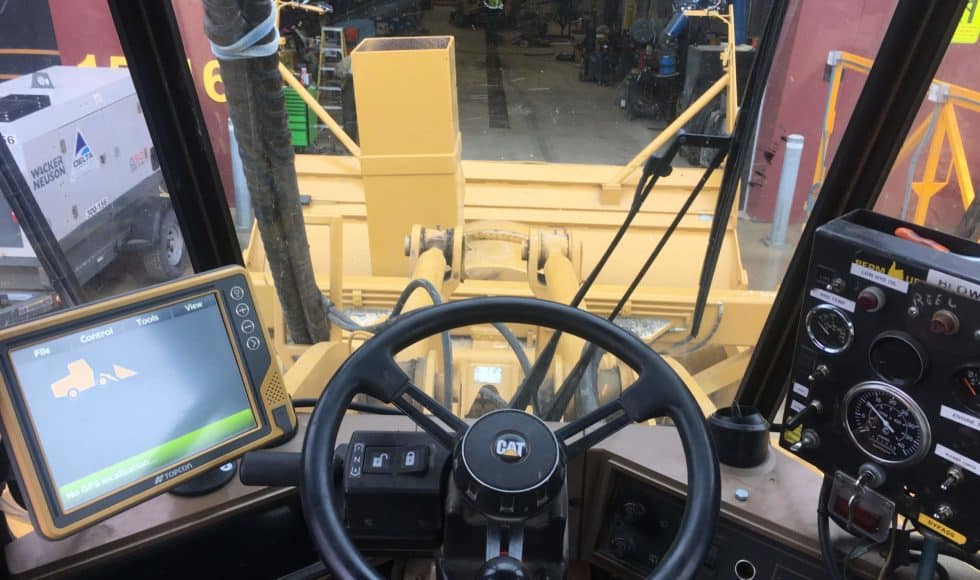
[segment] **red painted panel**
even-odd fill
[[[780,45],[770,78],[758,138],[747,211],[752,220],[771,221],[783,156],[785,136],[795,133],[803,135],[805,142],[791,219],[794,224],[806,218],[803,210],[813,177],[822,123],[826,107],[828,85],[823,79],[828,53],[833,50],[842,50],[862,55],[870,55],[876,52],[895,6],[895,0],[800,0],[792,5],[794,13],[788,16],[780,38]],[[842,87],[838,110],[838,139],[852,109],[864,79],[850,73]],[[836,149],[836,139],[831,146]]]
[[[227,123],[228,113],[217,63],[212,54],[204,32],[203,5],[199,2],[174,2],[174,7],[202,110],[228,201],[233,201],[233,193]],[[49,0],[54,28],[62,63],[66,65],[111,66],[124,66],[125,62],[112,18],[105,2],[69,0]]]
[[[780,47],[769,83],[760,129],[747,210],[751,218],[762,221],[771,220],[783,155],[783,142],[787,134],[796,133],[804,135],[806,142],[791,218],[795,224],[805,220],[804,207],[814,175],[829,86],[823,78],[828,52],[842,50],[870,58],[874,58],[895,7],[896,0],[865,0],[861,2],[842,0],[801,0],[794,3],[781,36]],[[980,45],[951,45],[937,74],[938,79],[980,91],[976,68]],[[954,174],[949,183],[932,201],[927,216],[927,225],[947,230],[953,229],[964,212]],[[865,79],[865,75],[848,71],[845,75],[837,105],[838,116],[835,131],[829,143],[828,159],[832,159]],[[894,168],[880,196],[876,209],[895,216],[900,214],[905,201],[910,158]],[[971,176],[980,176],[980,114],[958,109],[957,116],[966,152]],[[947,146],[940,161],[940,176],[944,177],[951,161]],[[928,100],[920,111],[916,124],[926,118],[933,106]],[[918,164],[915,179],[920,179],[926,155],[924,151]],[[908,206],[909,219],[915,210],[914,194]]]

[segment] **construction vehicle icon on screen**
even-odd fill
[[[105,385],[111,382],[116,382],[137,375],[137,372],[119,365],[112,365],[113,373],[99,373],[97,378],[95,372],[85,359],[79,359],[68,363],[68,375],[50,384],[54,398],[75,397],[80,393],[97,385]]]

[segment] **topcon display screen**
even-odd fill
[[[158,484],[191,468],[190,458],[258,428],[254,406],[226,326],[217,294],[213,292],[71,331],[9,350],[11,367],[26,411],[25,424],[31,428],[43,463],[38,473],[63,513],[70,513],[146,478]]]

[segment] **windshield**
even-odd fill
[[[336,366],[392,315],[437,302],[492,295],[531,296],[573,304],[614,320],[669,358],[707,408],[730,405],[810,209],[817,195],[893,10],[893,1],[869,4],[847,28],[834,25],[848,8],[802,3],[788,14],[777,38],[762,38],[771,2],[752,2],[743,14],[717,1],[575,2],[252,2],[242,11],[235,2],[172,2],[198,107],[267,326],[293,397],[316,397]],[[3,325],[188,273],[192,270],[145,117],[155,104],[152,94],[137,98],[107,5],[101,0],[33,2],[10,0],[0,7],[0,133],[23,181],[6,185],[0,211]],[[563,384],[591,384],[567,407],[551,401],[550,417],[570,417],[615,395],[635,378],[619,361],[566,336],[547,354],[551,331],[514,325],[460,329],[409,348],[398,359],[420,387],[465,416],[476,416],[513,398],[534,363],[548,363],[543,388],[554,396]],[[876,206],[879,212],[976,238],[970,129],[980,98],[967,64],[976,47],[975,31],[965,19]],[[728,159],[714,154],[727,146],[753,65],[764,42],[778,42],[760,115],[735,136],[747,152],[738,189],[720,188]],[[312,370],[302,357],[318,342],[328,343],[331,361]],[[675,142],[682,131],[722,139]],[[36,254],[32,238],[61,251]],[[251,31],[251,46],[236,42]]]

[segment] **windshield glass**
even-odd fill
[[[320,389],[300,360],[317,341],[336,349],[324,378],[392,314],[443,301],[494,295],[531,296],[573,304],[614,320],[669,358],[708,408],[730,404],[781,280],[893,11],[894,2],[868,4],[857,17],[842,3],[828,8],[805,2],[789,12],[777,38],[762,38],[771,2],[751,2],[743,14],[718,1],[556,2],[252,2],[242,11],[235,2],[181,0],[172,3],[200,113],[268,327],[294,397],[316,397]],[[62,276],[41,275],[24,231],[26,222],[47,223],[88,300],[190,271],[143,114],[154,98],[136,99],[107,5],[101,1],[4,2],[0,95],[6,116],[0,131],[44,219],[2,207],[5,306],[43,294],[54,309]],[[553,392],[586,376],[593,406],[632,383],[629,368],[564,336],[553,355],[542,357],[550,331],[518,325],[461,329],[405,350],[398,359],[422,389],[450,404],[458,415],[473,416],[511,399],[534,361],[551,362],[543,387]],[[950,51],[877,206],[880,211],[948,231],[966,232],[971,226],[970,146],[963,144],[976,105],[964,55],[976,45],[964,35]],[[778,41],[760,117],[736,137],[748,153],[737,190],[720,190],[727,159],[711,167],[719,141],[669,148],[680,131],[719,137],[730,136],[760,44]],[[77,228],[95,216],[113,232],[102,246],[77,249],[66,235],[96,240]],[[150,225],[114,208],[134,196],[152,206]],[[66,84],[74,97],[93,104],[92,113],[60,112]],[[109,82],[117,82],[125,111],[107,113]],[[646,175],[651,155],[673,168],[669,175]],[[567,418],[588,407],[575,398],[576,404],[550,413]],[[586,371],[572,372],[584,353],[597,360]],[[8,325],[43,310],[18,309]],[[110,116],[79,129],[85,114]],[[236,42],[251,31],[251,48]],[[91,22],[81,33],[70,22]],[[102,187],[78,189],[86,179]],[[836,26],[845,13],[852,26]]]
[[[111,20],[104,4],[95,2],[36,2],[12,1],[0,3],[0,134],[3,140],[0,209],[0,327],[10,326],[63,307],[77,305],[182,276],[191,271],[179,224],[174,214],[159,159]],[[80,21],[94,23],[79,30]]]

